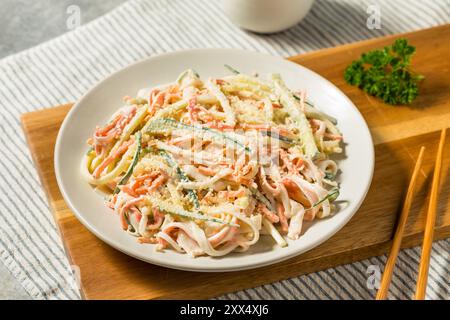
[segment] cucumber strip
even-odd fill
[[[228,64],[224,64],[224,67],[234,74],[240,74],[240,72],[229,65]]]
[[[208,89],[210,93],[216,97],[225,114],[226,118],[226,123],[230,125],[234,125],[236,122],[236,118],[233,110],[228,99],[217,84],[211,79],[209,79],[205,82],[204,86]]]
[[[174,103],[170,105],[163,109],[158,110],[153,117],[148,120],[141,130],[142,132],[146,133],[148,128],[152,122],[156,119],[166,118],[171,117],[176,113],[183,109],[183,108],[187,107],[188,103],[188,102],[184,100],[180,100],[180,101]]]
[[[331,173],[327,172],[326,171],[325,176],[324,178],[328,180],[333,181],[335,179],[335,175]]]
[[[315,108],[314,104],[311,102],[307,100],[303,101],[305,102],[305,104],[313,108]],[[296,100],[300,101],[302,99],[299,96],[292,92],[291,92],[293,96]]]
[[[292,120],[298,127],[300,134],[300,139],[302,143],[302,148],[306,156],[312,159],[316,157],[319,152],[310,126],[305,114],[301,110],[299,105],[289,89],[285,85],[279,74],[273,74],[272,77],[275,92],[279,98],[281,103],[290,116]]]
[[[89,156],[89,155],[94,149],[94,147],[92,146],[90,146],[85,154],[85,155]]]
[[[325,119],[329,120],[332,124],[336,125],[337,123],[337,119],[317,109],[311,101],[305,100],[305,113],[308,117],[313,118],[317,118],[321,120],[325,120]],[[296,94],[292,93],[293,97],[297,100],[300,101],[301,99]]]
[[[327,114],[308,104],[308,102],[305,102],[305,113],[307,117],[312,118],[317,118],[317,119],[325,121],[326,120],[330,121],[333,125],[336,125],[337,123],[337,119]]]
[[[235,223],[229,222],[223,220],[198,213],[188,211],[176,205],[168,203],[167,201],[161,200],[154,197],[149,197],[149,199],[152,203],[152,205],[158,207],[159,210],[164,212],[168,214],[174,215],[186,218],[193,220],[199,220],[213,222],[232,226],[236,227],[240,227],[240,225]]]
[[[299,96],[292,92],[291,92],[293,96],[296,100],[300,101],[302,99]],[[307,100],[305,100],[305,104],[309,105],[309,106],[314,108],[314,104],[311,102]]]
[[[188,105],[188,102],[184,100],[180,100],[170,105],[163,109],[158,110],[155,115],[154,118],[163,118],[168,115],[178,112],[184,108]]]
[[[262,221],[262,225],[268,234],[270,234],[280,247],[286,247],[287,245],[287,243],[283,237],[273,225],[271,222],[270,222],[265,218],[263,218]]]
[[[169,154],[164,150],[160,150],[160,154],[167,162],[171,167],[175,168],[176,171],[181,181],[185,182],[189,182],[191,181],[186,175],[184,171],[179,167],[178,163],[174,160],[170,154]],[[200,208],[200,204],[196,192],[193,190],[187,190],[188,196],[191,201],[193,204],[195,209],[197,210]]]
[[[262,134],[268,136],[272,138],[274,138],[291,145],[299,144],[301,142],[294,139],[289,138],[282,135],[280,135],[276,133],[274,133],[268,130],[269,131],[261,131]]]
[[[306,210],[310,210],[316,207],[325,201],[328,200],[331,202],[335,200],[339,196],[340,192],[338,188],[332,188],[326,196],[314,204],[309,208],[305,209]]]
[[[200,76],[198,72],[196,70],[192,69],[193,74],[198,78],[200,78]]]
[[[176,84],[177,83],[180,85],[182,85],[184,80],[189,78],[191,79],[196,78],[200,78],[198,73],[195,71],[191,69],[186,69],[188,70],[183,71],[176,80]]]
[[[136,135],[136,139],[137,147],[131,163],[128,169],[125,174],[118,183],[113,193],[114,194],[118,193],[120,190],[119,185],[122,185],[126,183],[131,175],[138,161],[141,151],[141,133],[137,131]]]
[[[247,153],[251,153],[251,149],[235,139],[224,133],[214,129],[203,127],[196,125],[187,124],[168,118],[164,118],[162,119],[156,119],[149,123],[148,127],[146,129],[146,133],[165,133],[167,132],[166,128],[169,127],[173,129],[196,130],[194,131],[208,133],[220,139],[234,143],[244,149]]]
[[[250,186],[250,190],[252,193],[257,199],[259,201],[265,205],[269,210],[274,211],[274,208],[273,208],[271,203],[270,202],[258,189],[251,187]]]
[[[267,93],[272,93],[272,88],[269,83],[266,82],[256,76],[251,76],[244,74],[241,73],[230,76],[222,78],[233,85],[241,84],[241,85],[245,84],[249,86],[257,87],[258,89]]]
[[[129,216],[129,214],[127,211],[125,214],[124,212],[125,219],[128,225],[127,231],[132,233],[136,232],[135,228],[134,227],[131,223]]]

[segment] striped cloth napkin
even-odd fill
[[[231,47],[263,52],[274,55],[287,56],[379,36],[425,28],[449,22],[449,5],[447,0],[429,1],[420,0],[394,1],[318,0],[304,21],[290,30],[278,34],[262,36],[242,31],[227,20],[216,1],[200,0],[187,1],[177,0],[132,0],[99,19],[44,44],[0,61],[0,139],[3,150],[0,160],[0,259],[34,299],[80,299],[79,293],[73,285],[74,278],[34,167],[20,126],[19,117],[22,113],[74,101],[105,76],[137,60],[157,54],[181,49],[199,47]],[[372,270],[382,269],[387,257],[383,256],[259,287],[225,295],[217,299],[371,299],[374,295]],[[427,299],[449,299],[450,240],[434,242],[431,262]],[[409,299],[414,290],[420,247],[401,251],[390,292],[390,299]],[[379,5],[381,16],[381,30],[370,30],[366,27],[367,9],[372,4]]]

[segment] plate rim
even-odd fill
[[[316,72],[300,64],[287,59],[287,58],[250,50],[226,48],[195,48],[174,51],[158,54],[144,58],[129,64],[107,75],[89,88],[73,105],[65,117],[58,131],[54,152],[54,168],[57,184],[65,203],[79,222],[99,239],[115,249],[129,256],[148,263],[172,269],[197,272],[229,272],[253,269],[275,264],[298,256],[307,252],[323,243],[329,239],[342,229],[353,217],[359,209],[367,195],[371,185],[373,177],[375,164],[375,153],[373,139],[367,123],[359,110],[356,106],[345,93],[330,81]],[[101,86],[111,78],[137,65],[169,56],[187,54],[206,51],[212,53],[215,51],[227,51],[237,53],[258,55],[263,57],[279,59],[286,63],[290,64],[294,67],[306,69],[327,83],[331,87],[342,95],[346,102],[354,111],[364,125],[366,136],[370,142],[369,154],[370,166],[370,170],[365,188],[360,199],[355,205],[353,211],[337,224],[333,232],[318,236],[317,240],[307,246],[299,252],[293,252],[275,260],[273,258],[263,262],[250,262],[242,266],[230,267],[210,266],[206,265],[201,268],[191,268],[186,266],[170,263],[165,263],[161,260],[155,261],[151,258],[142,257],[134,254],[123,245],[112,240],[105,236],[98,230],[90,224],[76,208],[65,190],[60,171],[60,151],[62,143],[61,141],[64,132],[79,105],[93,93],[95,89]]]

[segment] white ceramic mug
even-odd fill
[[[306,15],[309,11],[314,1],[315,0],[222,0],[222,6],[224,11],[231,21],[242,28],[255,32],[262,33],[272,33],[281,31],[289,28],[300,22]]]

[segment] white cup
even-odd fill
[[[315,0],[222,0],[222,6],[225,13],[233,23],[244,29],[260,33],[272,33],[281,31],[289,28],[297,24],[304,18],[309,11],[314,1]]]

